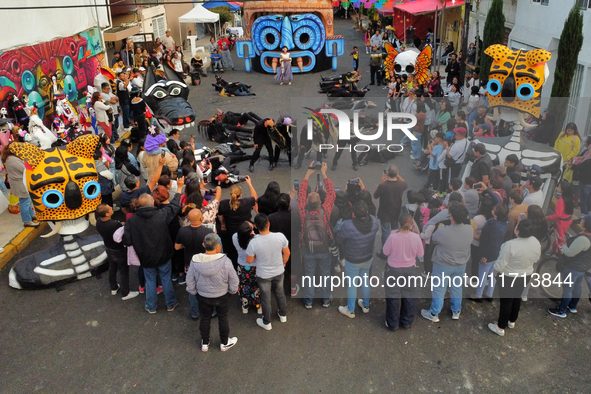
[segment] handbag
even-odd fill
[[[444,160],[444,164],[446,168],[450,168],[454,165],[456,164],[460,164],[463,160],[467,151],[467,149],[469,145],[469,143],[467,139],[465,139],[466,143],[464,144],[466,145],[464,151],[462,155],[457,161],[452,157],[446,157]]]

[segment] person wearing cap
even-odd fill
[[[521,188],[526,189],[528,192],[527,196],[524,199],[524,203],[529,206],[534,205],[540,206],[538,207],[543,208],[544,202],[544,195],[540,188],[543,186],[543,181],[538,175],[533,175],[528,178],[527,184]]]
[[[460,172],[461,166],[463,162],[465,157],[469,146],[469,142],[466,138],[467,132],[464,127],[457,127],[452,131],[455,135],[455,142],[450,147],[447,141],[443,143],[444,148],[446,151],[446,158],[454,160],[454,164],[449,168],[447,183],[452,179],[450,178],[458,177]]]
[[[474,145],[473,152],[475,159],[471,169],[470,176],[474,177],[477,182],[483,182],[487,184],[489,180],[491,172],[492,166],[492,161],[489,155],[486,151],[485,145],[481,143]]]
[[[268,170],[272,171],[274,167],[273,158],[274,158],[272,141],[269,135],[271,128],[275,127],[274,119],[266,118],[256,123],[256,124],[253,130],[253,139],[255,150],[252,156],[249,167],[250,173],[254,172],[254,165],[259,158],[263,145],[266,149],[268,154],[269,162]]]
[[[562,318],[567,318],[567,311],[573,314],[577,314],[577,306],[582,294],[582,282],[585,277],[586,272],[591,268],[591,215],[583,215],[581,223],[583,226],[584,230],[575,237],[569,239],[566,244],[562,245],[560,252],[564,257],[563,260],[564,265],[561,274],[563,290],[562,297],[560,303],[556,308],[552,308],[548,310],[551,315]]]
[[[144,144],[145,153],[141,165],[147,169],[148,177],[150,180],[153,174],[157,171],[158,162],[160,157],[165,157],[165,164],[171,172],[172,178],[176,180],[178,165],[178,161],[174,155],[166,148],[167,139],[163,132],[158,134],[148,134]]]
[[[221,56],[224,69],[228,70],[229,69],[236,70],[233,62],[230,50],[230,43],[227,37],[223,36],[218,42],[218,49]]]
[[[191,60],[191,74],[195,73],[195,74],[199,73],[201,75],[205,77],[207,76],[207,72],[205,68],[204,69],[204,65],[203,61],[199,55],[195,54],[193,58]],[[193,77],[192,75],[192,82],[194,82]]]

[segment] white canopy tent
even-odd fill
[[[200,4],[195,4],[194,8],[190,11],[179,18],[179,32],[181,31],[180,26],[181,23],[212,23],[219,22],[219,14],[212,12],[205,8]],[[180,41],[182,43],[182,36]]]

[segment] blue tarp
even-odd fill
[[[217,7],[225,6],[230,7],[231,11],[234,12],[239,11],[241,7],[237,5],[224,1],[215,1],[211,0],[201,4],[206,8],[209,9]]]

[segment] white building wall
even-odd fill
[[[576,0],[549,0],[548,5],[542,5],[531,0],[519,0],[517,5],[516,24],[510,36],[509,47],[529,49],[534,48],[546,49],[552,53],[552,59],[548,63],[550,75],[543,90],[542,96],[546,98],[542,103],[543,108],[548,102],[554,80],[554,71],[556,67],[558,43],[566,19]],[[578,126],[581,133],[587,135],[591,134],[588,127],[591,122],[589,112],[589,100],[591,85],[591,76],[590,72],[591,62],[591,44],[590,40],[591,32],[591,8],[583,11],[584,20],[583,25],[585,38],[582,50],[579,55],[578,64],[583,66],[580,94],[581,98],[576,99],[577,110],[573,120]]]
[[[33,9],[27,10],[26,7],[53,6],[68,4],[61,0],[1,0],[0,8],[17,7],[22,9],[8,10],[1,10],[2,20],[2,28],[5,33],[0,41],[0,53],[21,47],[33,45],[71,36],[96,27],[105,28],[109,26],[108,7],[102,5],[107,5],[107,0],[77,0],[74,4],[83,5],[90,5],[94,7],[84,8],[69,8]]]
[[[492,0],[481,0],[478,8],[473,0],[472,1],[473,5],[470,17],[470,25],[469,42],[474,42],[474,37],[478,34],[482,38],[485,21],[492,2]],[[512,0],[504,0],[503,9],[506,21],[504,26],[512,30],[515,24],[516,12],[516,6],[512,5]],[[477,21],[478,23],[478,33],[477,30]],[[529,1],[531,0],[524,0]]]

